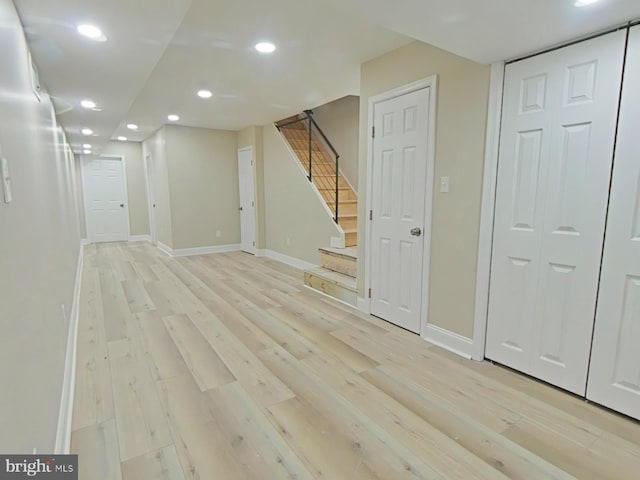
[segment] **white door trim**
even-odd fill
[[[253,191],[254,204],[253,207],[254,238],[254,242],[253,247],[250,248],[248,253],[252,253],[255,255],[257,252],[257,245],[258,241],[257,237],[258,227],[257,222],[257,218],[255,206],[255,199],[257,198],[256,185],[256,174],[255,170],[256,166],[256,162],[254,149],[252,145],[251,145],[237,149],[237,161],[239,164],[240,155],[241,153],[249,151],[251,152],[251,168]],[[241,235],[242,233],[242,220],[241,222]],[[240,217],[243,212],[239,212]],[[242,238],[240,243],[242,246]],[[239,179],[240,183],[243,180]]]
[[[116,159],[122,161],[122,176],[124,188],[125,216],[126,214],[126,233],[127,240],[131,237],[129,209],[128,188],[126,169],[126,161],[124,156],[118,155],[112,155],[100,155],[99,158],[110,159]],[[87,196],[87,190],[84,182],[86,169],[85,164],[85,160],[89,157],[83,154],[81,158],[82,184],[83,188],[83,198],[85,213],[85,225],[87,229],[87,238],[90,243],[94,243],[95,239],[90,234],[88,230],[87,211],[88,213]]]
[[[371,312],[371,303],[368,297],[368,292],[371,285],[372,241],[372,230],[368,212],[372,209],[373,181],[373,139],[371,134],[374,123],[374,110],[375,104],[426,88],[430,88],[430,96],[428,118],[427,172],[425,213],[424,218],[424,249],[422,271],[423,280],[421,314],[421,336],[425,339],[425,333],[428,327],[428,318],[430,256],[434,174],[435,166],[435,145],[437,98],[437,74],[368,98],[367,163],[366,169],[367,173],[365,224],[365,272],[364,279],[366,303],[364,306],[367,313]]]
[[[473,360],[480,361],[484,360],[486,343],[485,339],[488,319],[489,288],[493,237],[493,230],[500,135],[505,65],[504,61],[491,64],[490,90],[489,94],[485,153],[478,248],[474,324],[472,355]]]
[[[150,161],[153,157],[151,153],[145,153],[144,158],[144,169],[146,182],[145,183],[147,194],[147,201],[149,224],[149,240],[152,245],[157,245],[158,241],[157,236],[157,225],[156,210],[153,206],[155,199],[155,190],[153,184],[155,180],[155,175],[156,173],[153,166],[149,167]]]

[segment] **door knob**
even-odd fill
[[[419,227],[415,227],[410,230],[410,234],[413,236],[419,237],[420,236],[422,232],[420,228]]]
[[[124,206],[124,204],[120,204],[120,207],[123,208]]]
[[[239,211],[243,211],[243,207],[239,207]]]

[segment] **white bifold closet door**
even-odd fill
[[[607,225],[600,288],[595,326],[587,396],[597,402],[636,418],[640,420],[640,26],[631,28],[625,72]]]
[[[498,173],[486,353],[489,358],[581,395],[585,394],[609,190],[613,150],[626,34],[623,30],[510,64],[506,67],[503,112]]]

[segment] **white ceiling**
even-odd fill
[[[41,79],[53,96],[61,122],[75,151],[83,143],[92,143],[96,152],[109,140],[121,135],[141,142],[166,122],[167,113],[181,115],[180,125],[236,130],[247,126],[265,124],[359,91],[360,63],[417,39],[482,63],[512,58],[616,25],[640,17],[640,0],[608,0],[580,9],[573,7],[574,0],[110,0],[106,1],[72,0],[14,0],[22,19]],[[93,23],[100,26],[109,40],[100,44],[80,37],[75,30],[78,23]],[[252,48],[260,40],[271,40],[279,47],[273,55],[263,57]],[[82,98],[92,98],[102,111],[88,111],[79,106]],[[212,89],[214,97],[204,101],[194,95],[199,88]],[[90,127],[96,133],[88,140],[79,133],[81,128]],[[140,128],[136,133],[126,129],[126,123],[137,123]]]

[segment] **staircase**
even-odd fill
[[[304,115],[290,117],[275,124],[296,155],[309,179],[316,187],[330,211],[334,213],[334,219],[344,231],[345,239],[345,247],[355,246],[357,242],[357,195],[338,169],[336,187],[336,163],[339,157],[311,116],[312,111],[306,111]],[[311,127],[311,140],[309,133]]]
[[[357,258],[356,247],[349,247],[344,249],[324,248],[320,248],[321,267],[308,270],[304,273],[306,285],[312,288],[342,301],[353,306],[357,306],[356,273],[356,264]]]

